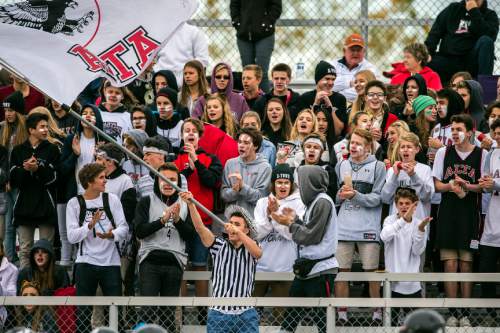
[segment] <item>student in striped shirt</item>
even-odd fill
[[[191,192],[183,192],[179,194],[188,205],[190,214],[195,228],[204,246],[208,248],[213,259],[212,288],[214,297],[251,297],[253,292],[256,266],[257,261],[262,255],[262,250],[254,239],[256,235],[254,222],[250,215],[244,208],[237,206],[229,206],[226,210],[227,222],[224,228],[228,238],[217,237],[204,225],[195,205],[191,201],[192,196]],[[228,306],[214,306],[208,311],[207,332],[215,333],[219,332],[223,333],[230,332],[246,332],[250,333],[259,332],[259,317],[254,307]]]

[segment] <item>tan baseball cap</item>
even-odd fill
[[[364,48],[365,47],[365,43],[363,37],[359,34],[355,33],[350,35],[345,39],[344,46],[346,47],[359,46]]]

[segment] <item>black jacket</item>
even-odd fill
[[[478,39],[482,36],[488,36],[495,41],[499,31],[499,21],[496,12],[487,8],[487,1],[485,0],[481,7],[473,9],[468,13],[465,6],[465,1],[456,2],[451,4],[439,13],[429,33],[425,43],[431,55],[435,55],[438,44],[440,43],[440,49],[439,53],[447,55],[465,55],[474,47]]]
[[[57,217],[55,204],[55,185],[57,177],[56,172],[56,168],[59,161],[60,153],[57,146],[46,141],[42,141],[36,148],[32,147],[28,139],[27,141],[13,148],[11,160],[10,183],[12,187],[19,189],[19,194],[14,205],[14,226],[22,225],[35,226],[42,224],[57,225]],[[36,172],[32,172],[28,171],[23,168],[23,162],[33,156],[38,160],[38,168]]]
[[[335,114],[344,124],[344,131],[347,126],[348,122],[346,99],[342,94],[336,92],[332,92],[332,94],[328,97],[334,109]],[[313,108],[314,101],[317,93],[316,89],[302,94],[299,100],[299,111],[310,107],[314,111],[323,108],[327,108],[325,104],[315,105]]]
[[[257,41],[272,35],[275,31],[275,24],[282,12],[282,0],[254,0],[250,1],[246,0],[230,0],[230,12],[232,23],[236,30],[238,38],[250,41]]]
[[[257,112],[262,120],[264,119],[264,115],[266,106],[268,101],[272,98],[278,98],[283,101],[286,106],[288,111],[289,111],[292,122],[294,121],[299,111],[299,102],[300,94],[288,88],[290,95],[289,101],[288,99],[288,95],[280,96],[274,95],[272,90],[268,93],[265,94],[257,99],[254,104],[252,110]]]

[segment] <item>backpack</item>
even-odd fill
[[[109,194],[105,192],[102,193],[103,207],[104,211],[107,217],[110,221],[114,229],[117,228],[109,205]],[[77,199],[80,207],[79,220],[79,226],[81,227],[85,221],[86,213],[86,204],[85,200],[82,195],[77,195]],[[119,242],[115,241],[115,245],[120,256],[122,258],[122,253],[120,249]],[[80,251],[80,255],[83,255],[83,252],[81,244],[78,245]]]

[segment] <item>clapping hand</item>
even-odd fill
[[[228,176],[232,181],[232,188],[235,192],[239,192],[241,190],[243,186],[243,182],[241,174],[238,172],[234,172],[236,173],[229,174]]]
[[[276,212],[272,213],[271,216],[276,222],[282,225],[286,226],[290,226],[294,221],[296,217],[296,213],[295,210],[289,207],[283,207],[281,215]]]
[[[433,220],[433,218],[429,216],[422,220],[419,225],[418,228],[420,232],[424,232],[425,231],[425,227]]]

